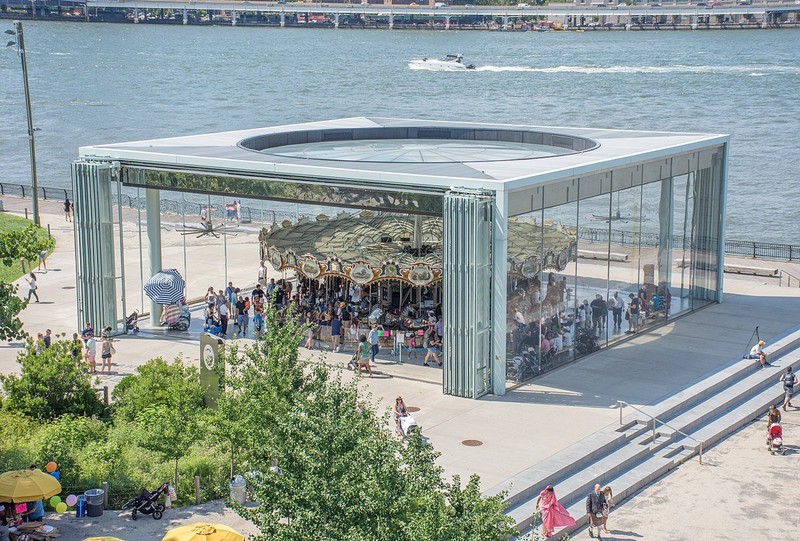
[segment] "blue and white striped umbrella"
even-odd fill
[[[173,269],[165,269],[156,274],[147,281],[144,286],[144,290],[150,299],[159,304],[175,304],[184,297],[185,281],[177,270]]]

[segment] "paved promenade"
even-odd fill
[[[766,422],[761,419],[747,426],[704,454],[703,466],[694,460],[682,465],[672,473],[655,482],[611,513],[608,524],[612,534],[602,536],[605,541],[677,541],[702,540],[706,541],[755,540],[788,540],[797,538],[797,482],[796,473],[800,467],[800,412],[796,409],[783,414],[782,422],[787,449],[786,456],[770,455],[765,446]],[[591,539],[585,529],[572,537],[578,541]]]
[[[649,404],[666,397],[722,365],[740,357],[756,324],[760,326],[761,336],[767,340],[799,324],[800,288],[781,288],[765,279],[726,277],[726,302],[711,306],[604,351],[547,374],[503,396],[474,401],[442,395],[440,368],[421,366],[421,358],[398,366],[389,356],[380,357],[375,378],[361,380],[382,408],[387,408],[396,395],[402,395],[408,405],[421,408],[415,416],[436,448],[442,453],[440,463],[448,474],[480,474],[486,489],[617,420],[617,410],[609,408],[621,399],[635,405]],[[59,243],[47,266],[52,270],[40,278],[41,303],[32,305],[22,313],[26,330],[34,334],[49,328],[56,332],[76,332],[74,288],[74,261],[71,224],[65,224],[58,204],[42,204],[42,224],[49,224]],[[98,386],[113,386],[126,374],[157,354],[170,360],[181,353],[188,362],[199,363],[199,317],[194,317],[191,332],[181,333],[145,328],[139,336],[122,336],[116,346],[113,374],[99,377]],[[228,244],[228,256],[239,263],[231,267],[234,283],[247,283],[255,272],[257,248],[239,236]],[[222,286],[223,279],[214,260],[209,269],[194,263],[189,295],[200,294],[209,285]],[[0,345],[0,371],[6,373],[18,370],[15,361],[18,345]],[[176,260],[183,237],[169,237],[165,232],[165,263]],[[138,248],[126,252],[126,265],[138,276]],[[6,208],[17,213],[30,202],[6,197]],[[327,354],[326,361],[344,366],[351,354]],[[482,440],[483,446],[464,447],[461,442],[468,439]],[[135,225],[125,224],[125,236],[134,235]],[[209,257],[198,248],[198,262]]]

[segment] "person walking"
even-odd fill
[[[791,366],[788,366],[785,373],[780,376],[780,381],[783,385],[784,393],[784,401],[782,409],[787,412],[787,407],[792,407],[791,400],[793,393],[794,386],[798,384],[798,380],[797,375],[793,373]]]
[[[356,354],[356,367],[358,375],[361,375],[362,368],[366,368],[370,378],[374,377],[373,376],[371,369],[369,357],[371,354],[372,349],[368,341],[366,336],[362,334],[359,338],[359,345]]]
[[[375,357],[379,351],[378,324],[373,324],[371,329],[369,333],[369,343],[371,348],[370,353],[370,361],[374,366],[375,362]]]
[[[31,295],[35,297],[37,303],[41,302],[40,301],[37,291],[38,288],[36,275],[31,271],[30,274],[24,279],[28,282],[29,289],[27,297],[27,300],[30,301]]]
[[[549,485],[541,491],[535,502],[535,509],[541,514],[542,524],[542,532],[545,537],[551,537],[554,533],[555,529],[572,526],[576,525],[576,521],[570,516],[568,512],[558,500],[554,491],[553,485]]]
[[[620,298],[618,292],[615,292],[612,297],[609,298],[608,303],[608,307],[612,312],[613,326],[616,330],[620,330],[621,327],[622,315],[625,305],[624,301]]]
[[[781,415],[780,411],[776,408],[774,404],[771,404],[768,411],[767,421],[768,429],[771,425],[776,423],[780,424],[781,420]]]
[[[338,316],[334,313],[330,322],[330,326],[332,341],[332,348],[334,353],[338,353],[341,346],[342,323]]]
[[[640,298],[631,293],[629,295],[629,302],[627,314],[628,324],[628,329],[625,334],[632,334],[637,332],[639,327]]]
[[[85,346],[85,357],[87,365],[88,370],[92,373],[96,373],[96,342],[94,338],[93,334],[89,334],[86,341]]]
[[[64,204],[63,202],[63,207],[65,215],[65,221],[68,222],[72,222],[72,213],[73,207],[68,197],[65,197]]]
[[[601,532],[603,513],[603,507],[606,502],[600,484],[595,484],[594,491],[587,496],[586,503],[586,511],[588,516],[589,528],[589,533],[590,537],[594,538],[594,530],[596,527],[597,533],[597,539],[602,539]]]
[[[427,363],[432,356],[435,362],[440,366],[443,364],[438,355],[439,347],[441,346],[441,342],[437,339],[435,331],[432,331],[428,334],[426,347],[427,349],[427,353],[423,361],[423,366],[431,366]]]
[[[115,352],[111,339],[108,335],[104,334],[102,338],[101,355],[101,368],[100,373],[104,372],[107,367],[107,373],[111,374],[112,360],[112,356]]]
[[[393,410],[396,426],[396,432],[398,436],[402,437],[404,434],[401,422],[401,418],[407,416],[408,414],[407,408],[402,397],[398,396],[395,403]]]
[[[607,527],[607,523],[611,508],[614,506],[613,501],[613,494],[612,490],[610,486],[606,486],[603,490],[603,493],[605,501],[602,512],[603,515],[602,520],[602,527],[604,533],[610,533]]]

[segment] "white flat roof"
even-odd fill
[[[118,160],[124,165],[224,172],[243,176],[260,175],[358,181],[368,185],[377,184],[446,189],[456,187],[510,190],[635,164],[717,146],[730,140],[728,135],[510,125],[406,119],[356,117],[340,119],[226,132],[80,147],[80,158]],[[336,141],[347,141],[347,131],[389,133],[418,130],[422,133],[456,131],[463,134],[478,132],[499,138],[486,146],[502,146],[504,141],[515,146],[504,155],[502,150],[491,160],[479,162],[493,151],[478,152],[475,160],[453,158],[457,153],[441,153],[451,158],[429,161],[424,157],[411,161],[381,161],[377,158],[358,161],[354,151],[343,152],[343,158],[335,159]],[[520,157],[519,147],[525,145],[513,140],[514,135],[525,132],[553,136],[557,139],[583,138],[596,142],[595,148],[542,157]],[[322,153],[305,152],[318,141],[302,144],[303,152],[284,152],[297,132],[315,132],[335,134],[319,143],[329,147]],[[239,144],[250,138],[273,141],[271,150],[252,150]],[[275,139],[287,139],[289,143],[275,147]],[[438,134],[443,144],[454,141]],[[469,153],[469,146],[476,147],[473,140],[461,153]],[[459,140],[469,140],[470,135],[461,135]],[[367,146],[373,138],[365,136]],[[431,138],[420,135],[428,144]],[[321,160],[312,156],[329,156]]]

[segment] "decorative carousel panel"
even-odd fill
[[[420,264],[418,265],[414,265],[408,270],[407,280],[416,286],[426,286],[434,282],[434,272],[428,265]]]
[[[355,262],[347,271],[347,277],[352,281],[360,285],[366,285],[373,281],[374,276],[373,269],[365,262]]]
[[[313,256],[307,255],[303,257],[298,270],[307,277],[313,279],[320,277],[322,273],[322,269],[318,261],[313,257]]]

